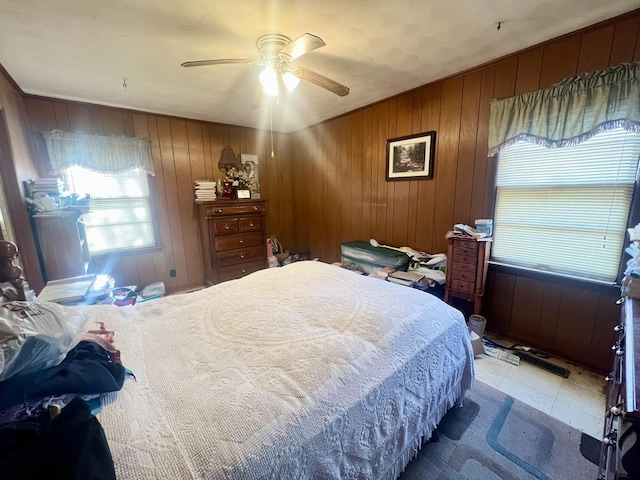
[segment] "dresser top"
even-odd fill
[[[492,242],[494,238],[490,237],[486,237],[478,239],[474,238],[470,236],[465,236],[459,235],[461,236],[453,236],[448,238],[449,243],[450,242],[454,241],[471,242],[483,243],[484,242]]]
[[[266,203],[268,199],[218,199],[210,201],[199,201],[195,203],[202,205],[213,205],[228,206],[248,204],[255,204]]]

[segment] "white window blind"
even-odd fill
[[[616,282],[638,167],[638,158],[640,154],[640,134],[628,133],[621,128],[600,133],[589,140],[571,147],[550,149],[534,144],[520,142],[501,150],[498,163],[496,206],[494,216],[494,243],[492,249],[492,259],[496,262],[576,277],[608,282]]]
[[[89,251],[92,255],[125,249],[151,247],[156,245],[153,223],[151,213],[149,191],[146,173],[138,169],[122,173],[112,174],[97,173],[80,167],[75,166],[65,170],[65,179],[70,190],[79,193],[87,193],[91,194],[90,212],[84,216]]]

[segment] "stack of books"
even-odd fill
[[[80,300],[84,298],[90,290],[96,279],[96,275],[84,275],[75,277],[68,278],[49,281],[36,298],[36,302],[71,302]]]
[[[403,285],[412,287],[416,284],[422,282],[425,276],[418,272],[410,270],[406,272],[402,271],[396,271],[388,275],[387,280],[391,282]]]
[[[33,197],[37,193],[44,193],[50,195],[58,195],[64,191],[64,184],[60,178],[54,177],[48,178],[43,178],[33,181],[31,187],[31,193]]]
[[[195,198],[196,202],[200,202],[211,201],[216,200],[216,181],[200,180],[196,180],[194,189],[195,193]]]

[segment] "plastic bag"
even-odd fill
[[[64,359],[68,351],[75,347],[81,339],[86,329],[87,318],[81,313],[54,303],[14,302],[0,304],[0,382],[16,375],[30,373],[57,365]]]

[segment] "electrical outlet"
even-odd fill
[[[169,272],[169,274],[171,278],[175,278],[176,276],[176,271],[175,269],[171,269]]]

